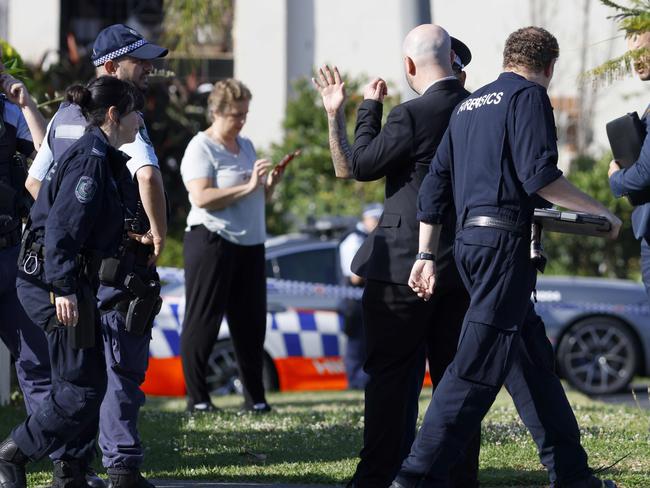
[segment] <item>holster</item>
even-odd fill
[[[129,273],[124,282],[124,286],[136,297],[129,304],[126,318],[125,329],[130,333],[141,336],[148,332],[152,326],[154,318],[160,311],[162,303],[160,296],[160,282],[152,280],[146,283],[138,276],[133,273]]]

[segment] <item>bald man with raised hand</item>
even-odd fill
[[[362,304],[368,357],[364,368],[370,377],[365,391],[364,444],[356,472],[349,487],[389,487],[414,438],[418,409],[418,400],[425,372],[425,358],[428,358],[432,381],[435,386],[455,353],[463,317],[470,302],[452,258],[455,223],[453,216],[446,222],[437,263],[440,268],[439,295],[427,302],[420,300],[408,286],[409,271],[418,250],[418,223],[416,219],[416,200],[420,184],[428,171],[430,162],[447,127],[453,108],[469,95],[453,74],[452,61],[457,57],[451,46],[462,46],[469,55],[469,49],[438,26],[426,24],[417,27],[408,34],[403,45],[405,74],[410,86],[421,96],[394,107],[382,129],[382,102],[387,93],[386,82],[377,77],[364,88],[364,100],[358,111],[353,148],[347,142],[343,110],[345,95],[344,84],[336,68],[323,67],[314,83],[321,94],[328,118],[332,159],[337,177],[367,181],[385,178],[385,196],[384,211],[378,226],[367,238],[352,262],[352,271],[366,280]],[[477,486],[479,438],[478,433],[465,458],[454,470],[454,488],[473,488]]]

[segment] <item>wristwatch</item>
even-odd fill
[[[435,255],[431,253],[421,252],[420,252],[416,254],[416,260],[426,260],[435,261],[436,259]]]

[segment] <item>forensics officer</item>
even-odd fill
[[[114,254],[121,240],[124,219],[120,195],[116,182],[125,167],[128,157],[115,148],[135,140],[139,125],[139,117],[135,109],[142,106],[141,93],[130,84],[105,75],[96,79],[86,87],[76,86],[68,90],[67,99],[81,107],[89,122],[88,131],[51,167],[39,196],[30,213],[30,222],[23,238],[17,284],[19,299],[32,321],[46,332],[52,369],[52,393],[0,445],[0,485],[6,488],[26,487],[25,465],[28,460],[37,461],[75,438],[87,438],[85,446],[95,437],[100,405],[106,388],[106,371],[99,328],[99,318],[94,289],[99,259]],[[88,459],[93,453],[86,449],[77,453],[69,451],[68,456]],[[78,486],[86,483],[81,473],[73,483]]]
[[[440,295],[428,302],[420,301],[407,285],[409,270],[417,252],[416,200],[420,184],[427,173],[431,159],[447,127],[453,108],[468,96],[451,69],[457,52],[469,53],[468,49],[439,26],[427,24],[414,28],[406,37],[403,45],[405,73],[410,86],[422,96],[394,107],[382,129],[382,101],[387,90],[383,80],[375,79],[364,90],[364,100],[359,109],[353,149],[349,149],[343,116],[344,90],[338,71],[324,67],[315,83],[322,95],[329,122],[331,153],[337,177],[366,181],[386,178],[384,212],[377,227],[367,238],[352,262],[352,271],[366,280],[362,301],[364,330],[367,348],[367,357],[364,369],[370,377],[365,390],[364,444],[352,485],[362,487],[388,486],[396,474],[415,435],[419,395],[425,371],[425,352],[427,353],[432,381],[436,384],[454,355],[463,317],[469,301],[451,256],[455,222],[453,214],[448,216],[438,257],[441,268]],[[477,435],[464,463],[460,463],[455,486],[471,487],[477,485],[479,439]]]
[[[631,167],[622,170],[615,160],[610,163],[609,173],[611,189],[615,196],[620,197],[634,191],[646,190],[650,188],[650,123],[650,104],[642,119],[646,128],[646,135],[639,158]],[[641,241],[641,262],[643,282],[649,295],[650,291],[650,202],[635,208],[632,214],[633,229],[635,237]],[[647,49],[646,53],[634,62],[634,69],[642,81],[650,81],[650,32],[635,33],[628,37],[628,46],[630,50]]]
[[[608,209],[570,184],[557,167],[558,156],[552,107],[546,91],[552,77],[559,49],[556,39],[543,28],[529,27],[513,32],[505,42],[503,72],[497,80],[479,89],[456,108],[419,193],[417,217],[420,221],[419,252],[440,256],[438,237],[448,214],[454,211],[453,200],[459,228],[454,247],[455,260],[471,299],[455,357],[437,387],[416,440],[394,483],[393,488],[419,487],[426,474],[426,487],[449,487],[449,466],[462,453],[505,382],[520,415],[536,442],[542,463],[547,467],[553,487],[562,488],[594,488],[615,487],[611,481],[603,482],[591,474],[580,438],[578,426],[561,384],[554,372],[554,356],[541,319],[536,315],[530,298],[536,282],[536,270],[530,258],[530,227],[534,209],[543,199],[570,209],[605,216],[611,223],[610,237],[617,237],[621,222]],[[439,275],[436,259],[418,259],[413,266],[408,284],[424,299],[436,299]]]

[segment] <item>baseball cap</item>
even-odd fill
[[[472,59],[472,55],[470,49],[463,42],[456,38],[450,36],[451,40],[451,48],[456,55],[456,59],[453,64],[459,64],[462,69],[468,65]]]
[[[114,24],[103,29],[98,35],[93,45],[93,50],[91,59],[95,67],[101,66],[107,61],[127,55],[138,59],[149,60],[166,56],[169,53],[167,49],[151,43],[135,30],[123,24]]]

